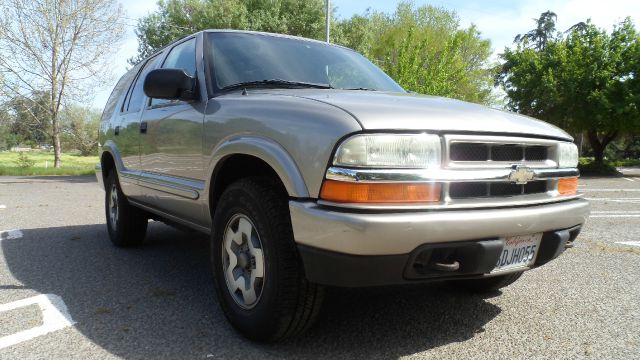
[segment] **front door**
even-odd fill
[[[169,213],[178,215],[182,219],[198,223],[202,218],[202,209],[199,203],[204,188],[205,178],[203,169],[202,140],[205,100],[200,99],[189,101],[151,99],[143,113],[140,125],[142,130],[140,146],[142,178],[149,188],[154,190],[154,206],[160,210],[165,210]],[[196,67],[196,38],[192,37],[174,46],[169,52],[161,67],[182,69],[191,76],[197,76]]]

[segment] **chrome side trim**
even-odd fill
[[[189,199],[196,200],[200,197],[200,193],[204,192],[205,185],[204,181],[181,178],[160,174],[145,172],[136,172],[124,171],[120,173],[124,178],[128,178],[132,180],[138,181],[138,185]]]
[[[326,179],[333,180],[353,182],[442,182],[446,183],[453,182],[502,182],[509,181],[509,176],[513,170],[509,168],[473,170],[429,169],[353,169],[337,167],[330,167],[326,173]],[[579,176],[579,171],[575,168],[567,169],[531,169],[534,173],[534,180],[545,180]]]

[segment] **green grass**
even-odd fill
[[[91,175],[95,174],[95,166],[98,162],[98,156],[81,156],[77,154],[62,154],[61,159],[61,168],[53,168],[54,160],[54,156],[52,152],[42,151],[34,151],[24,152],[25,156],[30,160],[34,162],[34,165],[26,168],[18,166],[18,160],[19,152],[0,152],[0,175],[20,176],[49,175]],[[45,169],[45,162],[48,162],[48,167]]]
[[[625,167],[636,166],[640,166],[640,159],[623,159],[621,160],[613,160],[609,161],[610,164],[617,167]]]

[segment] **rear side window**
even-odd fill
[[[133,77],[134,77],[138,70],[140,66],[136,66],[122,76],[114,88],[104,108],[102,116],[101,121],[106,121],[112,116],[115,109],[124,92],[128,89]]]
[[[195,76],[196,70],[195,44],[196,46],[195,37],[177,45],[171,49],[161,68],[168,68],[183,69],[188,75]],[[170,103],[178,102],[180,101],[174,100],[152,99],[151,104],[153,106]]]
[[[148,60],[140,72],[137,78],[135,83],[130,91],[128,100],[125,100],[123,107],[123,112],[136,112],[141,109],[143,100],[145,96],[143,89],[144,80],[149,71],[153,69],[155,64],[159,57],[156,54],[156,56]]]

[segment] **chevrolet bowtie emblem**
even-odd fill
[[[534,179],[535,175],[534,171],[527,167],[522,165],[513,165],[511,171],[509,175],[509,180],[517,184],[525,184]]]

